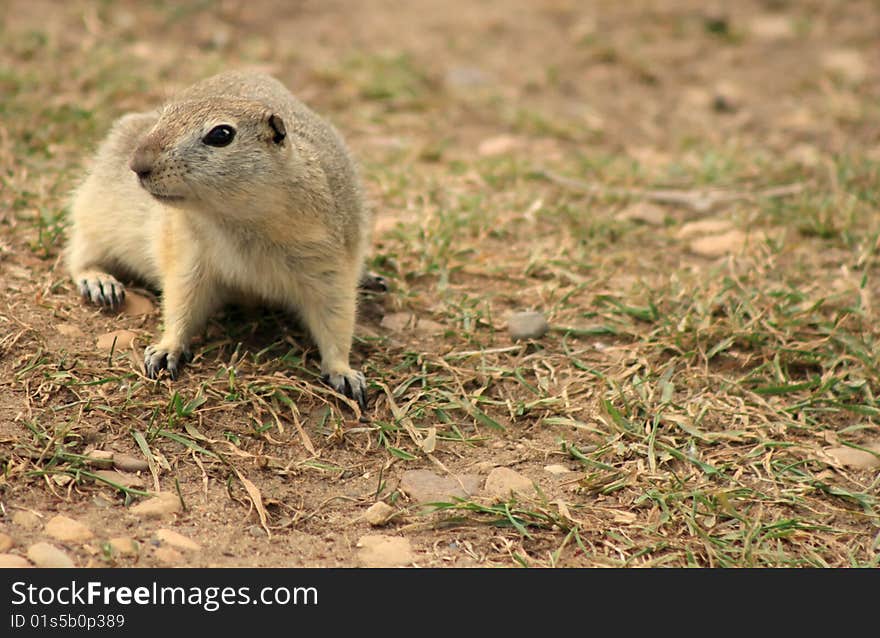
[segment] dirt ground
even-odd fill
[[[878,559],[878,391],[876,294],[880,168],[880,5],[869,1],[620,2],[563,0],[391,1],[55,2],[0,0],[0,531],[0,552],[40,563],[33,546],[49,541],[79,566],[727,566],[876,566]],[[144,378],[141,353],[162,327],[158,293],[140,288],[140,305],[113,316],[82,303],[62,264],[68,197],[114,118],[154,107],[175,90],[222,69],[243,67],[269,71],[338,127],[357,156],[376,221],[370,267],[387,277],[390,291],[363,295],[353,357],[370,382],[371,403],[363,415],[319,383],[316,350],[296,322],[272,310],[233,307],[213,318],[195,345],[196,358],[176,382]],[[541,311],[551,328],[540,338],[514,342],[507,328],[510,313]],[[146,467],[99,476],[94,451],[133,457]],[[171,511],[153,516],[135,509],[154,492],[170,493]],[[389,505],[390,521],[371,525],[364,514],[378,501]],[[418,470],[445,484],[420,499]]]

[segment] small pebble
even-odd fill
[[[160,492],[154,497],[130,507],[130,511],[134,514],[143,518],[159,518],[180,511],[181,507],[180,500],[176,493],[168,492]]]
[[[667,215],[667,211],[663,208],[655,204],[648,202],[637,202],[620,211],[617,216],[618,219],[643,223],[647,225],[660,227],[664,226]]]
[[[766,14],[753,17],[748,25],[748,30],[752,36],[760,40],[769,41],[778,41],[793,38],[796,34],[792,20],[788,15]]]
[[[174,565],[182,563],[184,560],[184,556],[177,550],[171,547],[163,546],[165,547],[160,547],[154,550],[154,555],[159,562],[168,565]]]
[[[113,452],[104,450],[93,450],[85,454],[88,458],[87,462],[89,465],[108,468],[112,466],[113,462]]]
[[[0,533],[0,553],[4,553],[14,546],[14,541],[12,537],[8,534],[4,533]]]
[[[519,340],[536,339],[545,335],[549,329],[548,322],[542,313],[534,311],[526,311],[512,314],[508,319],[508,329],[513,340]]]
[[[380,326],[394,332],[401,332],[410,330],[415,326],[416,318],[412,313],[403,312],[385,314],[380,322]]]
[[[443,324],[426,318],[418,318],[414,314],[407,312],[399,312],[384,315],[380,323],[381,327],[396,333],[403,333],[412,334],[420,336],[430,336],[444,333],[445,327]]]
[[[371,526],[380,526],[385,525],[394,513],[394,508],[387,504],[381,501],[375,503],[368,508],[363,515],[363,517]]]
[[[262,526],[258,525],[253,525],[248,528],[248,531],[252,537],[265,539],[267,536],[266,530]]]
[[[471,88],[486,85],[491,79],[489,75],[481,69],[476,67],[453,67],[445,75],[445,83],[450,86],[460,88]]]
[[[551,464],[553,465],[548,465],[543,468],[545,471],[551,474],[556,475],[566,474],[572,472],[569,468],[563,465],[557,464]]]
[[[32,567],[32,565],[28,560],[21,556],[13,554],[4,553],[0,553],[0,568],[25,568]]]
[[[853,49],[840,49],[828,51],[822,55],[821,63],[823,68],[828,72],[838,76],[847,81],[854,83],[859,83],[868,77],[871,73],[872,63],[866,60],[863,54],[857,50]]]
[[[123,471],[130,472],[147,471],[149,468],[149,464],[146,460],[128,455],[125,454],[113,453],[113,464],[116,469]]]
[[[107,508],[115,506],[114,502],[99,494],[97,494],[92,497],[92,503],[96,506],[100,508]]]
[[[690,243],[689,248],[692,253],[709,258],[714,258],[723,256],[741,251],[745,245],[747,240],[746,234],[738,230],[731,230],[721,235],[715,236],[702,237],[694,240]]]
[[[486,480],[484,489],[487,495],[497,500],[508,500],[512,495],[523,496],[528,495],[534,492],[534,486],[531,480],[509,468],[503,467],[498,467],[491,471]]]
[[[479,491],[480,480],[478,476],[465,474],[463,475],[442,477],[429,470],[407,470],[401,478],[399,488],[414,501],[420,503],[445,502],[451,502],[456,498],[467,498]]]
[[[675,236],[680,239],[688,239],[693,237],[709,235],[719,235],[734,229],[733,223],[728,220],[719,218],[708,218],[686,223],[680,227]]]
[[[113,537],[108,540],[108,544],[114,553],[123,556],[137,555],[139,551],[139,544],[132,537]]]
[[[836,460],[840,464],[861,469],[867,469],[880,467],[880,458],[876,455],[869,452],[848,447],[834,447],[826,449],[826,452]]]
[[[200,545],[191,539],[179,533],[172,530],[163,528],[156,532],[156,536],[160,541],[176,548],[192,551],[197,551],[201,549]]]
[[[51,544],[43,542],[39,542],[30,546],[27,551],[27,557],[31,561],[38,567],[47,568],[70,568],[75,567],[74,561],[62,550]]]
[[[27,510],[21,510],[14,513],[12,517],[12,522],[16,525],[27,529],[34,530],[42,527],[42,518],[34,512]]]
[[[124,473],[113,470],[96,470],[94,474],[114,484],[127,488],[142,488],[145,484],[143,479],[136,475],[128,473]],[[111,487],[107,482],[103,484]]]
[[[155,310],[155,306],[152,301],[148,298],[132,291],[127,291],[125,297],[123,304],[120,310],[123,314],[131,316],[146,315],[153,313]]]
[[[482,140],[477,148],[478,154],[482,156],[495,156],[507,154],[518,148],[521,143],[519,139],[509,135],[500,135]]]
[[[490,460],[478,461],[474,466],[475,471],[479,474],[485,474],[489,472],[493,469],[498,465],[496,461]],[[504,447],[504,442],[496,442],[502,444],[498,446],[493,445],[492,447],[499,448]]]
[[[357,558],[360,564],[365,567],[371,567],[382,568],[410,566],[415,559],[409,540],[405,538],[382,535],[365,535],[359,539],[357,545],[358,549]]]
[[[92,531],[85,525],[78,521],[63,515],[56,515],[46,523],[45,532],[48,536],[63,542],[84,542],[94,537]]]
[[[96,339],[96,347],[101,350],[114,350],[115,353],[129,348],[136,337],[136,333],[128,330],[118,330],[102,335]]]
[[[59,333],[65,336],[73,337],[77,337],[84,336],[83,331],[78,327],[74,325],[70,324],[56,324],[56,329]]]

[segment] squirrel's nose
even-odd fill
[[[138,148],[133,155],[129,163],[130,169],[141,179],[148,178],[153,169],[152,164],[152,158],[150,154]]]

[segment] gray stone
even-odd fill
[[[442,477],[428,470],[409,470],[404,473],[401,479],[399,488],[413,500],[419,503],[450,502],[455,498],[467,498],[479,492],[480,486],[480,477],[468,474],[456,476]]]
[[[535,311],[526,311],[512,314],[508,319],[508,329],[513,340],[537,339],[545,335],[549,329],[548,322],[542,313]]]

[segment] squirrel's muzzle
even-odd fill
[[[144,149],[139,148],[134,153],[128,165],[134,173],[135,172],[139,179],[145,179],[149,177],[153,169],[155,155]]]

